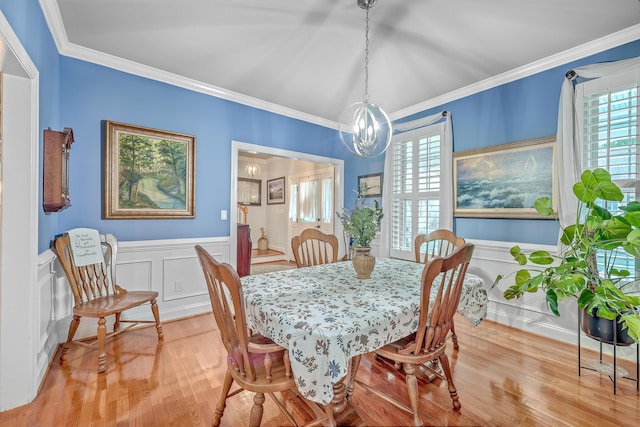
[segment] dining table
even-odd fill
[[[305,398],[321,404],[337,403],[336,394],[344,392],[343,380],[348,374],[352,360],[408,335],[416,331],[420,309],[421,279],[425,264],[391,258],[377,258],[374,270],[369,279],[358,279],[351,261],[346,261],[241,277],[248,327],[288,350],[293,374],[300,394]],[[483,279],[467,272],[457,311],[475,327],[486,317],[488,297]],[[438,293],[435,285],[431,295]]]

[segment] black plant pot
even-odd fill
[[[634,340],[629,336],[626,329],[623,330],[622,324],[618,322],[620,320],[619,316],[616,320],[611,320],[599,317],[596,314],[597,309],[594,309],[590,315],[586,310],[582,310],[582,314],[581,329],[586,335],[594,339],[610,344],[614,344],[613,328],[614,328],[613,322],[615,322],[616,338],[616,344],[620,346],[627,346],[634,344]]]

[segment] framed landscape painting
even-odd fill
[[[195,136],[125,124],[105,120],[104,195],[104,219],[150,219],[195,218]]]
[[[533,207],[535,200],[540,197],[547,197],[552,200],[553,208],[557,213],[557,195],[555,173],[555,137],[551,136],[519,142],[500,145],[482,149],[453,153],[454,185],[454,217],[526,218],[548,219],[553,217],[540,216]]]

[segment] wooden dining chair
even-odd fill
[[[63,345],[62,353],[60,359],[64,362],[67,358],[71,342],[94,349],[97,343],[98,354],[98,372],[105,372],[107,368],[105,346],[106,340],[119,334],[139,324],[150,323],[155,323],[158,339],[163,339],[163,332],[156,300],[159,292],[151,291],[127,291],[116,283],[115,276],[115,263],[117,251],[117,239],[111,234],[101,235],[95,230],[88,230],[99,239],[97,249],[102,255],[98,261],[83,265],[76,258],[69,233],[64,234],[56,238],[53,243],[53,249],[59,262],[63,269],[74,298],[73,315],[69,328],[67,340]],[[73,340],[82,317],[97,318],[98,322],[96,339],[90,342]],[[121,318],[121,314],[128,309],[140,306],[149,302],[154,320],[126,320]],[[106,316],[115,315],[113,332],[106,333]],[[120,323],[128,323],[127,327],[120,329]]]
[[[195,248],[206,280],[214,317],[219,330],[222,342],[227,351],[227,369],[220,396],[211,426],[219,426],[228,399],[243,390],[255,393],[253,406],[251,410],[249,424],[253,426],[259,426],[262,418],[265,393],[271,396],[288,420],[297,425],[291,415],[274,393],[290,391],[297,395],[297,389],[290,366],[288,351],[264,336],[250,333],[245,317],[243,292],[239,276],[232,266],[226,263],[218,263],[202,246],[198,245]],[[303,400],[316,418],[310,425],[318,425],[322,423],[335,426],[331,405],[326,405],[324,409],[315,403]],[[234,380],[240,388],[230,393]]]
[[[300,235],[293,237],[291,244],[296,264],[298,268],[330,263],[337,262],[338,252],[338,238],[334,235],[326,234],[316,229],[305,229]]]
[[[418,396],[418,385],[416,375],[416,367],[434,359],[439,359],[444,375],[436,374],[447,381],[449,393],[452,400],[454,409],[459,410],[461,406],[453,380],[449,360],[445,351],[447,338],[460,298],[465,275],[474,250],[473,244],[465,244],[444,258],[437,257],[429,261],[423,271],[421,282],[422,288],[417,332],[376,350],[374,354],[395,362],[401,363],[408,391],[411,409],[386,394],[359,381],[357,383],[400,408],[413,414],[413,425],[418,426],[424,425],[419,413]],[[435,298],[430,297],[432,291],[436,292]]]
[[[444,229],[439,229],[427,234],[419,234],[414,240],[415,260],[419,263],[426,263],[430,260],[436,257],[446,257],[456,249],[460,247],[466,243],[464,238],[456,236],[452,231]],[[451,325],[451,336],[455,351],[459,349],[459,344],[455,331],[454,322]],[[425,251],[422,250],[424,244]]]
[[[424,263],[437,256],[444,257],[448,255],[457,248],[465,244],[465,239],[457,236],[451,230],[439,229],[429,233],[417,235],[414,241],[415,258],[418,263]],[[424,253],[422,250],[422,245],[426,245]]]

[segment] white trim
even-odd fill
[[[196,92],[235,102],[274,113],[334,129],[338,129],[338,123],[266,101],[189,78],[138,63],[109,54],[80,46],[68,41],[58,6],[56,0],[39,0],[42,10],[59,52],[63,55],[103,66],[134,75],[147,78],[179,87]]]
[[[35,332],[39,321],[36,293],[38,289],[38,233],[39,133],[39,72],[4,15],[0,10],[0,38],[8,49],[5,53],[13,56],[22,69],[19,76],[7,74],[20,88],[16,87],[16,96],[24,103],[20,109],[28,109],[28,115],[23,124],[3,122],[4,131],[11,126],[16,127],[10,131],[20,141],[11,141],[3,134],[3,162],[11,163],[13,167],[3,167],[3,200],[8,193],[9,182],[20,182],[20,191],[24,193],[11,204],[4,203],[2,220],[8,222],[20,218],[17,225],[2,224],[2,264],[0,283],[0,305],[11,304],[12,308],[20,310],[22,315],[21,327],[17,328],[13,319],[5,318],[7,310],[0,310],[0,411],[26,404],[35,397],[44,372],[38,371],[37,361],[39,338]],[[5,99],[4,110],[9,110],[14,103]],[[19,173],[9,172],[14,169],[14,162],[20,162]],[[20,283],[18,295],[15,291],[16,283]]]
[[[394,112],[388,115],[391,121],[400,119],[422,111],[441,106],[447,103],[517,80],[590,56],[635,40],[640,39],[640,23],[628,28],[564,51],[486,79],[469,85],[423,102]]]
[[[56,0],[39,0],[45,18],[60,54],[100,65],[131,74],[159,81],[179,87],[246,105],[337,130],[340,125],[336,122],[225,89],[137,63],[73,44],[68,41]],[[640,24],[628,28],[556,54],[442,95],[388,114],[391,121],[433,108],[464,97],[514,81],[629,42],[640,39]]]

